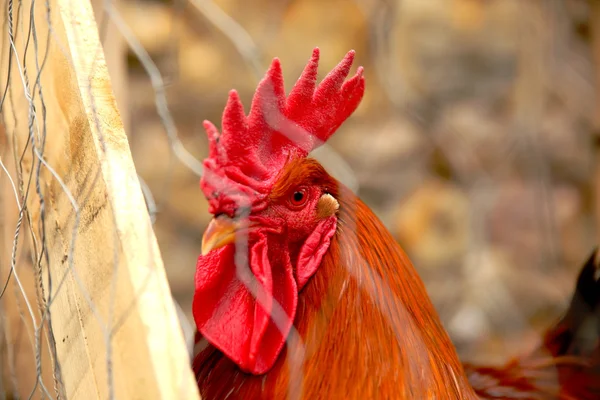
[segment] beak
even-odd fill
[[[242,224],[225,215],[220,215],[217,217],[212,219],[202,237],[202,243],[201,252],[203,256],[210,252],[212,250],[220,248],[228,244],[235,242],[237,232],[243,228]]]

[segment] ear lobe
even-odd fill
[[[296,271],[296,280],[299,292],[316,271],[320,265],[323,257],[329,249],[332,237],[335,233],[337,224],[337,217],[333,215],[321,221],[313,232],[306,240],[302,246],[297,260]]]
[[[317,204],[317,217],[320,219],[324,219],[332,216],[336,214],[339,208],[339,204],[337,200],[329,193],[324,193],[320,198]]]

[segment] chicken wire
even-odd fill
[[[175,300],[181,307],[181,322],[190,339],[194,330],[191,316],[192,280],[201,234],[209,219],[198,183],[207,146],[200,122],[206,118],[218,123],[228,88],[238,88],[247,110],[253,89],[273,56],[281,57],[288,90],[316,45],[322,47],[321,77],[351,48],[357,49],[357,63],[366,67],[367,95],[359,111],[342,126],[330,143],[313,154],[330,172],[366,200],[409,253],[463,359],[501,361],[533,344],[541,331],[562,310],[572,290],[576,270],[595,242],[590,194],[593,190],[591,140],[594,69],[585,32],[589,12],[585,1],[433,1],[336,0],[326,4],[317,0],[243,2],[234,0],[142,1],[98,2],[96,18],[105,50],[116,44],[105,39],[113,29],[128,47],[127,101],[119,105],[129,122],[126,128],[148,210],[153,220]],[[10,155],[5,150],[13,132],[2,133],[2,173],[13,192],[3,194],[2,218],[15,238],[2,256],[2,319],[17,309],[18,329],[4,329],[2,397],[65,398],[52,330],[52,292],[62,290],[62,282],[42,277],[42,263],[47,263],[42,169],[59,182],[77,217],[86,203],[86,193],[71,193],[45,158],[43,85],[27,79],[26,68],[44,71],[44,46],[36,45],[35,30],[53,20],[34,21],[20,1],[5,1],[4,39],[32,33],[27,52],[34,52],[40,65],[16,65],[2,78],[3,104],[18,90],[29,100],[28,119],[16,122],[27,131],[28,143]],[[106,339],[107,386],[112,388],[111,337],[119,322],[93,311]],[[35,192],[42,210],[37,217],[21,206]],[[23,61],[24,55],[12,46],[1,55]],[[22,365],[15,365],[15,355],[27,348],[31,355]],[[88,308],[96,310],[85,286],[78,284]],[[70,255],[68,272],[77,282],[77,268]],[[21,388],[23,378],[33,369],[34,380]],[[119,268],[116,262],[110,285],[118,279]],[[87,179],[93,184],[98,177],[98,171]],[[21,278],[27,271],[32,276],[27,283]],[[79,233],[73,229],[72,246]]]
[[[89,214],[100,191],[115,187],[105,182],[107,174],[114,180],[115,173],[109,169],[128,165],[121,160],[106,165],[94,164],[87,170],[85,158],[94,157],[89,146],[93,133],[97,130],[100,152],[108,158],[113,157],[115,145],[107,143],[104,129],[113,127],[101,119],[107,116],[104,100],[95,93],[98,56],[93,61],[83,83],[75,81],[73,76],[84,63],[81,53],[73,52],[74,48],[94,42],[92,38],[77,35],[82,29],[69,30],[62,22],[90,26],[85,14],[91,11],[84,2],[20,2],[7,1],[3,14],[2,64],[5,71],[1,108],[3,120],[1,165],[7,189],[3,197],[3,245],[11,244],[4,235],[13,229],[12,243],[2,255],[6,282],[2,291],[3,331],[3,375],[1,393],[3,398],[62,398],[77,391],[87,371],[102,358],[106,372],[92,378],[106,381],[97,383],[106,387],[106,397],[114,399],[116,391],[113,344],[139,302],[148,301],[145,288],[156,285],[153,238],[148,236],[147,248],[142,248],[138,258],[145,271],[139,291],[133,285],[134,299],[117,298],[117,293],[122,293],[125,255],[120,247],[123,226],[116,220],[122,211],[112,208],[102,236],[92,246],[91,253],[81,252],[80,238],[100,216],[102,209],[113,195]],[[86,359],[69,360],[77,365],[68,376],[64,374],[56,344],[61,341],[62,360],[76,338],[53,334],[57,326],[64,332],[74,332],[64,327],[77,318],[77,323],[97,325],[101,339],[84,337]],[[113,264],[110,276],[101,277],[99,282],[89,279],[97,263],[93,253],[112,254]],[[87,100],[93,123],[85,133],[89,137],[76,137],[77,128],[86,123],[82,120],[64,121],[73,115],[72,105],[83,108]],[[55,300],[76,302],[76,315],[64,315],[65,310],[74,310],[72,305],[55,307]],[[68,133],[71,154],[57,155],[55,150],[63,144]],[[65,171],[63,160],[71,156],[80,157],[79,162],[68,166],[78,171]],[[69,92],[70,86],[79,84],[88,90],[80,100],[78,90]],[[67,229],[68,241],[61,243],[61,228]],[[75,333],[94,335],[95,330],[83,328]],[[106,14],[112,16],[112,4],[105,3]],[[139,220],[139,234],[144,235],[144,221]],[[66,94],[68,103],[55,107]],[[99,26],[101,36],[107,34],[102,22]],[[108,299],[98,285],[108,288]],[[56,253],[63,253],[62,260],[57,262]],[[65,69],[61,61],[73,63]],[[116,186],[125,193],[130,189]],[[176,348],[178,344],[172,343],[170,351]],[[76,37],[66,37],[73,31]],[[191,335],[187,343],[191,349]]]

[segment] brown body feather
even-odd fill
[[[594,251],[581,270],[570,306],[564,316],[559,322],[545,332],[541,346],[530,354],[512,360],[502,367],[488,367],[465,365],[465,369],[472,385],[481,399],[564,400],[591,400],[600,399],[600,281],[597,275],[596,251]]]

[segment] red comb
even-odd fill
[[[232,215],[239,206],[250,206],[254,209],[260,209],[279,172],[291,157],[306,157],[308,153],[323,144],[354,111],[362,99],[365,86],[362,67],[359,67],[355,75],[346,81],[355,53],[352,49],[317,87],[317,73],[320,49],[315,48],[310,61],[286,99],[280,60],[275,58],[265,76],[258,86],[253,98],[249,115],[245,115],[243,106],[236,91],[231,90],[222,118],[222,134],[210,121],[203,121],[209,140],[209,156],[204,162],[205,172],[201,180],[201,187],[210,204],[210,212],[214,214],[220,212]]]

